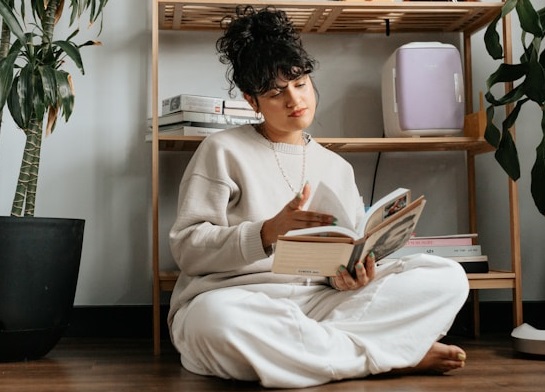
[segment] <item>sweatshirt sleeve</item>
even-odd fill
[[[191,276],[235,270],[267,257],[263,248],[260,234],[263,220],[249,221],[241,217],[239,221],[229,221],[228,212],[237,202],[238,187],[226,174],[221,172],[224,168],[217,161],[219,155],[202,154],[188,168],[180,185],[177,218],[169,234],[170,245],[173,256],[179,268],[187,275]]]

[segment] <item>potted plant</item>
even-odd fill
[[[497,30],[497,25],[501,19],[515,10],[518,16],[522,32],[521,39],[523,51],[518,63],[510,64],[502,62],[497,69],[487,80],[487,88],[486,99],[490,104],[487,110],[487,126],[484,134],[487,141],[496,148],[495,157],[509,177],[516,181],[520,176],[520,167],[516,145],[510,130],[515,124],[523,105],[530,101],[536,103],[542,112],[541,126],[535,125],[540,132],[541,140],[536,149],[536,158],[531,171],[531,193],[535,204],[540,213],[545,215],[545,52],[543,39],[545,38],[545,6],[536,11],[530,0],[507,0],[501,10],[501,14],[496,17],[486,29],[484,39],[486,48],[491,57],[497,60],[503,58],[503,50]],[[531,354],[545,354],[545,331],[536,329],[525,323],[513,330],[512,335],[515,350]],[[507,105],[510,109],[500,129],[493,124],[494,108]],[[513,83],[513,88],[497,99],[490,90],[498,83]]]
[[[0,361],[7,361],[40,358],[49,352],[58,341],[67,327],[74,300],[82,248],[84,219],[34,218],[34,210],[39,170],[42,136],[53,132],[59,114],[67,121],[72,113],[74,101],[71,75],[62,68],[66,60],[72,60],[83,74],[84,69],[80,53],[82,47],[98,44],[93,40],[78,45],[73,40],[79,33],[78,26],[65,40],[57,40],[54,36],[55,27],[62,18],[69,18],[68,24],[70,28],[86,14],[91,24],[99,19],[108,0],[0,0],[0,15],[2,19],[2,31],[0,53],[0,110],[7,107],[15,123],[26,135],[26,142],[10,217],[0,217]]]
[[[490,104],[487,109],[487,126],[485,132],[485,137],[489,144],[496,148],[495,157],[508,176],[516,181],[520,176],[520,167],[516,145],[510,130],[515,124],[523,105],[530,101],[537,104],[543,112],[541,124],[536,126],[542,136],[541,142],[536,148],[536,158],[531,173],[531,193],[536,206],[541,214],[545,215],[545,45],[542,41],[545,37],[545,7],[536,11],[530,0],[507,0],[503,6],[499,15],[490,24],[485,31],[484,40],[486,48],[492,58],[498,60],[503,58],[503,49],[497,29],[497,25],[501,18],[515,10],[518,16],[522,33],[521,40],[523,51],[518,63],[512,64],[502,62],[495,72],[491,74],[487,80],[487,91],[485,97]],[[515,105],[502,123],[501,130],[495,126],[493,120],[495,106]],[[496,98],[492,92],[493,87],[501,83],[517,83],[512,90],[507,92],[501,98]]]

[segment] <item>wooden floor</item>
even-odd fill
[[[169,344],[165,342],[162,355],[155,358],[151,353],[151,342],[143,340],[103,340],[63,339],[46,358],[35,361],[12,363],[0,363],[0,391],[18,392],[27,391],[39,392],[98,391],[102,392],[185,391],[193,392],[208,391],[260,391],[265,390],[257,384],[223,380],[198,376],[181,369],[178,356]],[[461,338],[448,338],[447,342],[461,345],[469,353],[466,367],[441,376],[423,376],[381,377],[346,381],[305,389],[304,392],[330,392],[334,391],[383,392],[460,392],[464,391],[481,392],[489,391],[538,392],[545,391],[545,357],[526,356],[512,351],[509,335],[483,336],[479,339]]]

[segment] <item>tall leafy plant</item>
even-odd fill
[[[486,29],[484,37],[485,45],[488,52],[493,59],[500,59],[504,57],[497,26],[501,19],[513,11],[517,13],[522,31],[521,40],[523,51],[518,63],[513,64],[501,63],[495,72],[490,75],[487,81],[487,87],[486,100],[491,104],[487,109],[487,126],[485,132],[485,139],[496,148],[495,158],[504,170],[514,181],[520,177],[520,164],[515,141],[510,131],[517,119],[523,105],[530,101],[536,103],[542,111],[542,117],[540,127],[541,140],[536,149],[536,158],[531,171],[531,193],[536,206],[541,214],[545,215],[545,53],[543,41],[545,34],[545,7],[538,10],[534,8],[530,0],[507,0],[501,10],[501,14],[496,17]],[[507,115],[501,126],[501,130],[493,124],[493,120],[495,107],[509,105],[512,109]],[[514,88],[506,93],[501,97],[496,98],[491,90],[498,83],[514,83]]]
[[[27,137],[11,212],[12,216],[33,216],[34,212],[42,141],[42,135],[52,133],[60,114],[67,122],[72,113],[75,98],[71,75],[62,68],[68,58],[73,61],[83,75],[84,68],[80,52],[81,47],[100,44],[96,41],[88,41],[78,45],[73,39],[79,34],[79,26],[62,41],[54,38],[55,28],[64,15],[69,15],[69,27],[76,25],[83,15],[88,15],[90,24],[102,19],[102,14],[108,0],[0,0],[0,14],[2,18],[2,31],[0,53],[0,110],[7,106],[14,121]]]

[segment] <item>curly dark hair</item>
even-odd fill
[[[229,94],[233,96],[233,90],[237,87],[243,92],[255,98],[260,95],[276,87],[276,80],[279,75],[288,81],[297,79],[303,75],[312,73],[316,64],[316,60],[306,52],[302,45],[299,34],[285,12],[269,6],[257,11],[251,6],[237,6],[234,16],[227,16],[221,21],[225,33],[215,42],[220,62],[227,65],[226,77],[229,84]]]

